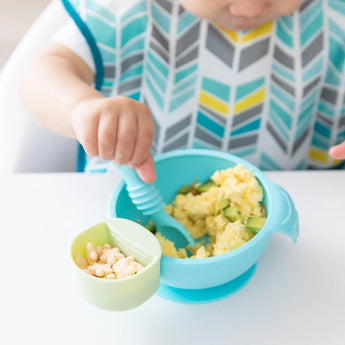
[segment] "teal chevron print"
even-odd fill
[[[102,91],[106,96],[122,95],[144,103],[150,109],[155,129],[152,150],[154,154],[182,148],[204,148],[226,151],[246,159],[264,170],[301,169],[320,169],[340,166],[341,162],[331,160],[328,155],[329,148],[345,139],[345,0],[305,0],[300,9],[291,14],[266,23],[254,29],[236,32],[227,30],[215,22],[195,17],[181,7],[178,1],[170,0],[95,1],[89,0],[77,0],[75,4],[92,33],[103,58],[104,76]],[[98,163],[104,170],[107,163]]]
[[[270,36],[273,27],[272,22],[269,22],[256,29],[239,33],[231,32],[213,23],[208,25],[204,50],[202,55],[207,57],[212,66],[217,66],[211,70],[207,64],[201,63],[200,71],[202,76],[199,94],[199,108],[195,136],[194,147],[201,147],[225,150],[242,157],[253,157],[257,152],[257,147],[263,112],[266,89],[266,76],[263,69],[253,80],[252,75],[252,69],[263,64],[267,64],[269,46],[271,41]]]
[[[145,101],[151,110],[154,120],[156,133],[153,145],[153,152],[163,151],[187,147],[192,133],[193,104],[191,100],[195,99],[196,90],[199,49],[200,21],[186,12],[176,3],[160,0],[151,3],[152,19],[151,36],[149,40],[146,58],[146,75],[145,80],[148,86],[145,93]],[[170,20],[173,15],[177,20]],[[160,146],[160,150],[155,149]]]
[[[320,96],[317,115],[313,129],[310,156],[310,168],[325,167],[331,164],[334,165],[327,153],[328,149],[334,142],[339,143],[345,139],[344,125],[345,121],[344,102],[344,93],[345,87],[343,77],[345,70],[345,42],[344,31],[332,17],[328,18],[329,39],[329,50],[328,52],[329,56],[324,84]],[[344,3],[339,1],[330,2],[335,6],[344,5]]]
[[[114,84],[114,80],[116,73],[115,59],[116,53],[116,17],[112,12],[99,5],[95,1],[87,0],[85,6],[83,13],[85,17],[85,21],[92,33],[96,41],[103,60],[104,74],[104,78],[101,91],[107,96],[110,96]]]
[[[322,73],[324,73],[324,67],[327,56],[325,48],[325,34],[322,28],[324,24],[323,4],[322,1],[306,1],[300,11],[300,19],[299,23],[301,28],[301,34],[300,43],[302,51],[303,85],[302,100],[297,121],[292,152],[294,155],[305,142],[309,146],[311,136],[309,133],[312,129],[310,125],[313,116],[315,121],[318,113],[316,108],[317,100],[320,96],[320,88],[322,85]],[[306,162],[306,168],[310,163],[310,158]]]
[[[226,118],[222,115],[227,109],[226,105],[230,99],[230,89],[229,85],[220,83],[214,79],[203,77],[201,83],[200,101],[196,124],[195,143],[195,147],[207,147],[217,149],[221,149],[225,133]]]
[[[266,169],[278,167],[285,168],[284,162],[291,161],[289,168],[298,169],[307,167],[312,128],[311,124],[315,121],[317,109],[317,101],[320,95],[320,89],[325,60],[327,57],[325,51],[325,35],[323,31],[323,1],[305,1],[299,11],[292,16],[289,16],[277,21],[272,64],[272,71],[270,79],[270,111],[267,118],[266,127],[270,140],[267,141],[267,145],[275,145],[281,149],[271,156],[263,150],[261,167]],[[297,30],[301,34],[298,36],[294,35]],[[270,157],[271,164],[267,158]]]
[[[119,62],[120,77],[119,77],[117,94],[119,94],[139,101],[140,99],[143,71],[143,61],[145,44],[145,40],[148,20],[147,11],[147,5],[145,1],[141,1],[123,13],[120,18],[120,25],[119,29],[120,37]]]

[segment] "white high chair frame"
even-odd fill
[[[59,0],[53,0],[42,13],[25,35],[8,60],[0,74],[0,160],[3,162],[0,167],[0,174],[23,172],[61,172],[76,171],[77,144],[76,140],[62,137],[54,134],[44,129],[26,112],[21,103],[19,95],[19,83],[20,77],[27,63],[46,45],[57,30],[68,20],[68,16]]]

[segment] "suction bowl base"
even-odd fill
[[[210,288],[202,289],[184,289],[176,288],[165,285],[161,283],[157,292],[156,291],[156,295],[165,299],[175,302],[187,304],[196,304],[209,303],[217,301],[225,298],[235,293],[244,287],[249,281],[252,277],[254,273],[256,268],[256,263],[253,266],[240,276],[233,280],[229,282],[222,285]]]

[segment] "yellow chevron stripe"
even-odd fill
[[[219,28],[226,36],[230,38],[230,40],[236,43],[239,41],[239,36],[237,32],[233,31],[231,31],[225,28],[216,22],[213,22],[213,24]]]
[[[339,160],[334,159],[333,161],[332,159],[332,166],[336,166],[340,164],[340,163],[343,161]]]
[[[250,31],[242,37],[242,43],[248,42],[261,36],[271,32],[273,28],[273,21],[270,21]]]
[[[229,107],[224,103],[206,93],[207,92],[201,91],[199,97],[199,102],[203,105],[204,105],[225,115],[228,115],[229,109]]]
[[[234,108],[234,112],[235,114],[240,112],[255,105],[264,101],[265,95],[265,90],[266,89],[262,88],[261,89],[242,100],[236,103],[235,107]]]
[[[326,164],[328,163],[328,153],[320,150],[315,149],[311,149],[309,152],[309,158],[316,161]]]

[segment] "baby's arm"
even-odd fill
[[[153,182],[155,178],[153,161],[150,151],[153,138],[153,123],[148,108],[140,102],[124,97],[115,97],[107,98],[90,86],[94,80],[94,74],[84,61],[66,47],[58,43],[53,43],[34,60],[25,71],[21,81],[21,97],[24,105],[36,120],[45,128],[60,135],[77,138],[90,156],[98,156],[105,160],[111,160],[118,164],[127,164],[136,169],[140,177],[146,182]]]
[[[329,151],[330,156],[335,159],[344,160],[345,160],[345,141],[343,141],[343,142],[337,145],[332,147]]]

